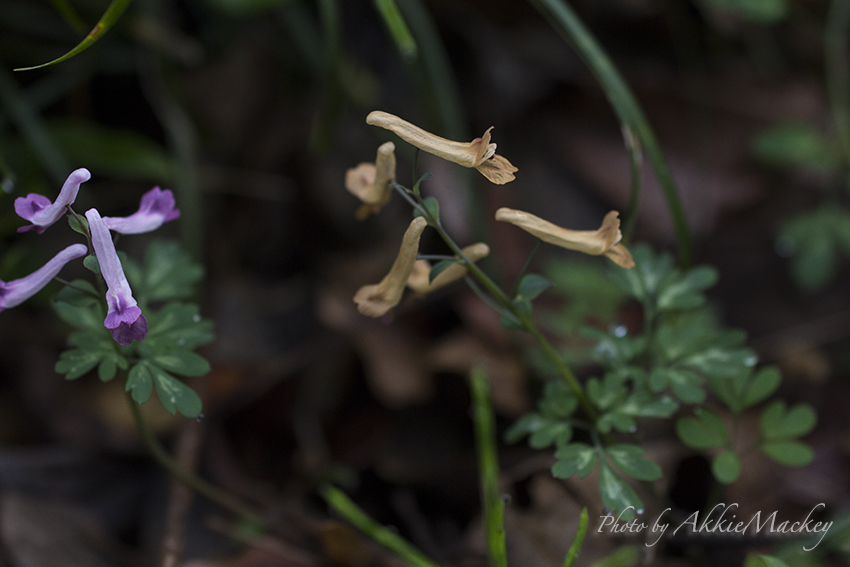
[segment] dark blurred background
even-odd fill
[[[466,374],[474,360],[488,360],[500,429],[531,408],[537,381],[524,365],[525,341],[503,329],[495,315],[462,285],[398,306],[390,320],[368,320],[357,313],[351,298],[359,286],[378,281],[391,263],[410,212],[398,197],[376,217],[356,222],[357,200],[342,187],[346,169],[373,159],[381,141],[396,140],[399,182],[413,184],[413,149],[364,121],[371,109],[389,111],[447,138],[469,141],[494,125],[493,141],[519,170],[515,183],[496,187],[472,171],[422,155],[418,170],[432,173],[423,190],[439,199],[445,227],[461,245],[484,239],[494,251],[484,267],[501,282],[512,282],[533,247],[533,239],[492,221],[498,206],[518,207],[575,229],[595,229],[607,210],[626,212],[630,194],[629,160],[616,116],[594,76],[533,5],[515,0],[397,0],[420,51],[415,58],[402,56],[372,2],[364,0],[136,0],[97,44],[68,61],[36,71],[12,72],[56,58],[75,46],[106,10],[105,0],[69,0],[73,18],[46,0],[0,0],[0,277],[7,281],[31,272],[77,236],[61,223],[43,235],[18,234],[13,199],[34,191],[53,198],[70,170],[84,166],[93,173],[74,206],[78,212],[96,205],[104,215],[130,214],[142,193],[156,185],[175,190],[182,217],[153,234],[123,239],[121,248],[137,256],[151,238],[177,238],[207,269],[199,297],[204,316],[214,320],[217,338],[204,352],[214,367],[210,375],[191,383],[204,398],[204,418],[194,426],[146,403],[148,417],[166,442],[195,427],[202,475],[267,508],[278,530],[260,534],[199,499],[188,521],[186,565],[397,565],[330,514],[313,492],[317,480],[334,479],[381,522],[392,524],[440,562],[455,565],[485,565]],[[830,106],[824,39],[829,30],[831,3],[821,0],[578,0],[571,3],[630,83],[666,153],[693,232],[695,263],[715,264],[722,278],[711,294],[725,323],[746,330],[762,360],[782,366],[784,398],[816,405],[819,427],[808,439],[818,456],[806,469],[786,469],[755,458],[722,497],[756,511],[781,509],[796,518],[823,501],[831,514],[848,508],[850,288],[847,172]],[[147,458],[128,414],[120,381],[101,384],[93,374],[68,383],[52,369],[69,330],[57,324],[48,304],[56,285],[20,307],[0,313],[0,565],[146,565],[156,558],[168,496],[166,476]],[[592,482],[552,480],[549,457],[520,445],[503,449],[510,551],[514,565],[560,565],[584,504],[596,519],[601,506]],[[651,455],[665,470],[663,489],[699,506],[708,499],[707,464],[662,428],[654,433]],[[672,221],[653,173],[644,166],[640,207],[632,239],[675,252]],[[738,565],[750,547],[722,541],[653,549],[645,565]],[[593,534],[579,563],[585,565],[635,542]],[[799,230],[788,224],[814,211],[828,211],[834,231],[816,217]],[[553,256],[569,262],[575,254],[544,249],[534,262],[541,267]],[[809,556],[805,565],[828,565],[836,556]],[[444,254],[439,242],[425,238],[422,249]]]

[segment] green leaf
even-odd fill
[[[188,376],[203,376],[210,372],[210,366],[207,360],[203,357],[193,352],[186,349],[175,349],[165,352],[161,351],[149,358],[149,360],[158,366],[168,371],[179,375]]]
[[[765,400],[777,390],[781,382],[781,375],[779,369],[775,367],[765,367],[758,371],[749,381],[748,385],[743,390],[744,392],[742,402],[744,409],[755,405]]]
[[[79,349],[70,349],[61,353],[60,359],[55,366],[55,372],[65,375],[66,380],[74,380],[86,374],[96,366],[104,356],[104,352],[96,352]]]
[[[536,413],[530,413],[523,416],[512,425],[505,433],[505,441],[508,443],[515,443],[527,435],[540,429],[549,423],[549,419],[545,418],[541,415]]]
[[[537,430],[532,433],[529,438],[529,445],[533,448],[538,449],[542,449],[554,444],[554,445],[559,446],[567,444],[571,440],[573,431],[570,424],[563,421],[547,420],[547,423]]]
[[[605,452],[621,472],[639,480],[651,481],[660,478],[662,474],[661,468],[655,463],[641,456],[646,452],[643,448],[636,445],[628,444],[619,444],[605,448]]]
[[[708,266],[701,266],[690,270],[683,276],[678,270],[671,272],[660,284],[656,303],[659,311],[682,309],[691,309],[702,306],[707,301],[702,291],[715,285],[718,279],[718,274],[715,268]]]
[[[809,432],[815,427],[817,419],[815,410],[807,404],[799,404],[787,411],[784,401],[778,400],[769,405],[761,414],[760,427],[763,438],[768,441],[790,439],[804,435]]]
[[[140,363],[133,366],[130,370],[125,386],[125,391],[131,392],[131,396],[134,401],[141,404],[147,402],[152,394],[153,386],[153,382],[149,371],[145,364]]]
[[[784,123],[775,126],[761,133],[754,139],[753,150],[757,158],[764,162],[777,166],[786,168],[803,166],[820,171],[828,171],[835,168],[839,162],[839,157],[834,147],[828,144],[822,133],[810,125],[795,123]],[[764,0],[754,0],[759,3]]]
[[[85,217],[73,214],[69,214],[67,217],[68,223],[71,229],[76,232],[83,235],[88,235],[88,223]]]
[[[635,518],[635,511],[642,510],[642,502],[631,487],[624,481],[620,477],[604,460],[599,459],[600,468],[599,487],[602,498],[603,505],[615,515],[625,521],[629,521]]]
[[[429,197],[423,200],[423,204],[425,208],[428,212],[432,219],[439,225],[440,221],[439,212],[439,204],[437,200],[433,197]],[[414,214],[415,217],[425,216],[420,210],[416,210]]]
[[[694,417],[682,417],[676,421],[676,431],[679,438],[686,446],[696,449],[708,449],[726,445],[728,440],[726,427],[722,419],[710,411],[702,408],[696,408]]]
[[[540,411],[544,416],[554,419],[565,419],[573,415],[578,406],[578,401],[572,393],[568,386],[562,380],[551,380],[545,385],[542,396],[538,405]]]
[[[100,302],[90,297],[81,298],[71,303],[65,301],[59,300],[57,295],[57,299],[53,304],[54,309],[61,320],[79,329],[89,329],[94,330],[99,328],[103,328],[104,316]]]
[[[95,255],[91,254],[85,257],[83,261],[84,267],[95,274],[99,275],[101,274],[98,261]]]
[[[101,361],[98,368],[98,377],[102,382],[106,382],[114,378],[117,371],[117,355],[115,356],[105,356]]]
[[[598,408],[604,410],[612,407],[626,395],[627,390],[617,375],[613,373],[607,373],[603,382],[595,378],[591,378],[586,385],[587,394]]]
[[[807,444],[797,441],[779,441],[762,444],[759,448],[772,459],[777,462],[786,466],[804,466],[810,463],[814,457],[814,452]]]
[[[166,410],[173,415],[178,411],[186,417],[195,417],[201,412],[202,403],[199,397],[192,389],[157,366],[148,363],[147,367],[151,374],[159,398]]]
[[[190,350],[213,341],[212,323],[201,318],[196,305],[173,302],[166,305],[158,311],[149,310],[145,313],[149,323],[149,332],[144,342],[140,345],[154,353],[167,352],[176,347],[182,347]]]
[[[459,259],[446,259],[440,261],[434,265],[431,269],[429,273],[429,283],[433,282],[434,279],[441,273],[454,264],[458,263]]]
[[[668,254],[656,254],[649,246],[642,244],[630,248],[636,266],[632,269],[613,269],[611,278],[625,291],[641,302],[654,301],[658,292],[660,283],[665,279],[673,268],[673,258]]]
[[[850,213],[832,205],[824,205],[820,208],[797,215],[784,224],[781,230],[778,245],[792,253],[791,275],[799,286],[807,291],[816,291],[822,288],[832,280],[837,270],[839,249],[843,249],[850,254]]]
[[[527,274],[521,278],[517,286],[517,291],[515,299],[532,301],[542,293],[553,286],[553,283],[541,275],[535,274]]]
[[[740,473],[740,461],[736,454],[729,451],[723,451],[713,458],[711,467],[714,477],[720,482],[724,484],[729,484],[735,481],[738,477]]]
[[[159,240],[151,243],[145,256],[144,269],[141,282],[130,282],[134,284],[140,284],[137,293],[140,298],[147,302],[162,301],[190,297],[194,292],[195,285],[203,278],[204,272],[203,268],[192,261],[188,254],[184,252],[178,242]]]
[[[556,451],[555,456],[558,460],[552,467],[552,474],[557,478],[567,479],[577,472],[581,478],[585,477],[595,468],[597,460],[596,451],[593,447],[583,443],[572,443],[561,447]]]
[[[678,409],[678,405],[670,396],[653,396],[648,392],[641,390],[633,393],[616,411],[623,414],[635,417],[643,417],[666,418],[670,417]]]
[[[612,428],[622,432],[634,432],[636,429],[636,423],[631,417],[617,411],[610,411],[602,414],[596,422],[597,429],[602,433],[606,433],[610,432]]]
[[[699,375],[692,371],[680,368],[675,368],[655,367],[650,375],[650,386],[653,391],[658,392],[669,386],[677,397],[685,403],[701,403],[705,398],[705,392],[702,388],[702,380]]]
[[[64,55],[58,58],[43,64],[30,67],[20,68],[15,69],[15,71],[22,71],[38,69],[64,61],[80,53],[88,48],[108,31],[120,17],[132,0],[113,0],[100,20],[84,39],[75,47]]]

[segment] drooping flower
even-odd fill
[[[92,243],[102,275],[108,287],[106,297],[108,310],[104,325],[111,333],[115,341],[123,345],[129,344],[134,340],[141,340],[146,337],[148,330],[148,323],[132,294],[131,290],[116,252],[108,227],[96,209],[91,209],[84,214],[88,220]]]
[[[630,252],[620,241],[622,237],[617,211],[611,211],[605,216],[599,229],[595,231],[578,231],[561,228],[530,213],[506,208],[502,208],[496,211],[496,220],[508,222],[521,228],[547,243],[593,255],[604,255],[623,268],[632,268],[635,264]]]
[[[515,179],[514,172],[519,171],[507,159],[496,154],[496,144],[490,142],[490,127],[483,136],[468,143],[451,141],[430,133],[394,115],[381,111],[373,111],[367,117],[367,124],[378,126],[396,133],[402,139],[422,150],[466,167],[475,168],[494,184],[505,184]]]
[[[141,198],[139,211],[127,217],[102,217],[108,229],[124,234],[137,234],[149,232],[157,229],[164,223],[180,217],[180,210],[175,208],[175,199],[171,190],[161,190],[158,186],[154,188],[144,194]]]
[[[390,182],[395,179],[396,170],[395,147],[392,142],[386,142],[378,148],[375,163],[364,162],[346,171],[345,185],[346,189],[360,199],[364,203],[357,211],[355,216],[358,220],[362,220],[373,214],[379,212],[381,208],[389,202],[392,192]]]
[[[454,263],[438,274],[434,279],[429,282],[430,272],[432,267],[428,260],[420,259],[415,262],[413,270],[407,281],[407,286],[420,295],[431,293],[464,277],[468,270],[462,263]],[[484,243],[478,243],[462,248],[465,256],[473,263],[489,255],[490,250],[488,245]]]
[[[81,183],[88,181],[91,177],[90,172],[83,167],[72,172],[66,180],[55,202],[51,202],[47,197],[39,194],[31,193],[24,197],[17,198],[14,204],[15,212],[22,218],[31,222],[32,224],[18,228],[18,233],[33,230],[40,234],[59,219],[65,212],[66,207],[74,202],[78,193]]]
[[[86,246],[81,244],[74,244],[66,248],[57,254],[42,267],[26,277],[8,282],[0,281],[0,311],[17,306],[37,293],[52,279],[56,276],[66,263],[73,259],[85,256],[87,252]]]
[[[402,295],[418,254],[419,241],[422,233],[427,225],[427,221],[421,217],[417,217],[410,224],[404,235],[398,255],[389,272],[380,283],[361,287],[354,296],[354,300],[360,313],[372,317],[381,317],[400,302]]]

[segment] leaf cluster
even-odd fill
[[[148,321],[149,331],[145,340],[124,346],[117,344],[103,324],[105,314],[101,295],[92,284],[84,280],[75,280],[56,296],[53,305],[60,318],[77,330],[69,336],[69,348],[62,353],[54,369],[69,380],[80,378],[96,368],[100,380],[105,382],[113,379],[119,370],[128,372],[125,388],[137,403],[148,402],[155,387],[160,402],[172,415],[178,412],[190,418],[201,413],[201,400],[195,392],[175,376],[203,376],[209,372],[211,366],[194,349],[213,340],[212,322],[201,319],[197,305],[178,301],[192,296],[194,287],[203,276],[203,268],[192,262],[175,242],[155,241],[150,244],[142,265],[125,258],[122,262],[137,299]]]
[[[641,480],[654,480],[662,475],[658,466],[642,457],[643,449],[630,438],[631,443],[617,443],[614,436],[637,434],[641,418],[672,418],[682,404],[696,405],[692,414],[677,419],[676,430],[681,440],[691,448],[714,451],[713,473],[720,482],[732,482],[739,476],[741,456],[754,448],[735,452],[734,436],[718,412],[707,409],[706,403],[719,403],[735,416],[767,400],[778,388],[782,378],[775,367],[756,369],[757,356],[745,346],[745,333],[723,327],[709,308],[705,292],[717,282],[717,270],[705,265],[685,270],[676,268],[671,257],[639,245],[631,249],[637,266],[630,270],[615,268],[608,277],[620,290],[619,298],[632,298],[642,305],[643,324],[636,332],[614,322],[604,330],[597,327],[578,328],[581,335],[595,343],[592,356],[602,373],[585,381],[585,392],[596,415],[588,422],[578,413],[579,404],[566,385],[557,380],[544,386],[537,411],[522,417],[506,434],[510,443],[528,435],[530,446],[540,449],[555,445],[557,461],[552,470],[555,477],[586,476],[599,465],[599,488],[605,506],[615,512],[641,508],[640,500],[622,475]],[[762,412],[760,450],[781,464],[798,466],[811,460],[811,449],[797,439],[815,426],[814,410],[802,404],[787,411],[783,402],[774,402]],[[573,438],[576,427],[586,429],[592,445]],[[561,265],[553,280],[563,280],[567,265]]]

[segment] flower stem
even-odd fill
[[[486,525],[485,529],[490,567],[507,567],[506,536],[504,522],[504,503],[501,499],[498,478],[499,474],[494,417],[490,396],[486,370],[481,366],[474,366],[470,376],[470,387],[473,398],[475,433],[479,465],[480,487]]]
[[[330,506],[346,520],[373,540],[392,552],[413,567],[439,567],[436,563],[431,560],[409,542],[390,529],[380,524],[368,515],[341,491],[331,485],[325,485],[319,488],[320,494]]]
[[[128,393],[126,397],[138,430],[147,448],[156,461],[173,476],[191,488],[223,507],[256,524],[265,525],[267,522],[235,496],[200,478],[191,472],[179,466],[163,447],[158,442],[153,432],[144,420],[138,405]]]
[[[555,367],[558,373],[565,381],[573,394],[579,402],[590,421],[596,422],[597,414],[578,380],[572,372],[564,363],[555,349],[537,328],[529,313],[519,308],[510,298],[477,264],[472,261],[445,231],[437,219],[433,217],[425,206],[420,197],[416,197],[419,202],[415,206],[427,220],[430,226],[434,228],[442,239],[462,262],[472,276],[480,282],[493,297],[499,305],[510,312],[519,322],[519,326],[532,336]]]

